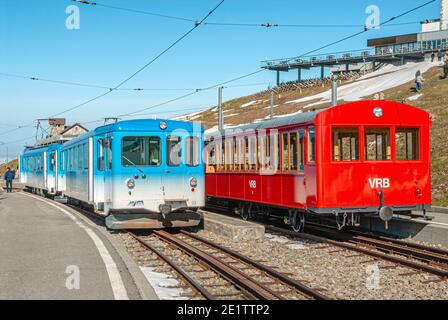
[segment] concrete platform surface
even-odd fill
[[[232,239],[239,240],[250,240],[259,239],[263,238],[265,233],[265,229],[263,225],[258,224],[251,222],[244,221],[237,217],[235,218],[217,214],[206,211],[201,211],[204,217],[204,230],[212,232]]]
[[[432,218],[432,220],[427,220],[421,217],[416,218],[407,216],[402,216],[394,217],[389,223],[386,231],[384,222],[378,218],[366,218],[361,220],[362,226],[372,231],[388,234],[402,238],[409,238],[420,241],[448,247],[448,214],[437,212],[429,212],[426,214]]]
[[[107,237],[97,228],[90,225],[72,210],[48,200],[20,192],[21,193],[0,194],[0,299],[75,300],[79,299],[94,300],[106,300],[113,299],[122,300],[143,298],[140,291],[128,269],[127,265]]]

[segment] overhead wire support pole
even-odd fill
[[[337,83],[338,79],[337,75],[333,75],[332,80],[332,106],[337,106],[338,104],[338,85]]]
[[[222,98],[224,86],[220,86],[218,89],[218,128],[220,132],[223,131],[224,127],[224,120],[222,106]]]

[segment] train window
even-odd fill
[[[269,167],[269,138],[266,134],[260,135],[260,133],[258,137],[259,145],[259,161],[260,169],[263,170],[267,170]]]
[[[391,160],[390,134],[390,129],[382,129],[366,128],[365,135],[365,148],[366,160],[371,161],[380,161]]]
[[[233,138],[228,137],[225,142],[225,150],[226,160],[225,158],[226,163],[225,168],[226,166],[226,171],[233,171],[234,154],[233,151]]]
[[[80,148],[76,147],[74,149],[74,171],[77,171],[78,170],[79,156],[79,149]]]
[[[53,153],[50,155],[50,159],[49,170],[53,172],[55,171],[56,159],[56,155],[57,154]]]
[[[77,163],[76,170],[78,171],[82,169],[83,165],[82,160],[83,162],[83,151],[82,146],[78,146],[76,147],[77,155]]]
[[[83,147],[84,149],[84,162],[83,160],[84,164],[84,169],[87,170],[89,169],[89,145],[87,142],[86,145],[85,143]]]
[[[250,136],[249,139],[249,167],[248,169],[252,171],[257,170],[257,145],[257,140],[256,136]]]
[[[243,171],[244,169],[244,139],[240,137],[238,137],[237,140],[237,166],[238,171]]]
[[[238,153],[239,147],[239,140],[235,137],[232,138],[233,142],[233,170],[235,171],[239,171],[239,151]]]
[[[297,171],[298,169],[298,140],[296,131],[289,134],[289,145],[290,165],[290,170],[293,171]]]
[[[181,137],[177,136],[168,136],[167,139],[167,165],[172,166],[180,166],[181,162],[182,153],[181,142]]]
[[[315,135],[315,128],[316,127],[312,126],[308,128],[308,161],[311,162],[315,162],[316,158],[316,154]]]
[[[113,153],[112,144],[112,140],[111,138],[107,138],[105,142],[106,150],[107,150],[106,157],[106,167],[108,170],[112,170],[113,162]]]
[[[300,130],[299,131],[299,146],[300,160],[299,158],[300,163],[299,167],[299,171],[303,171],[304,169],[305,156],[304,137],[304,130],[302,129]]]
[[[217,151],[218,159],[218,170],[221,171],[225,171],[225,139],[224,137],[220,140],[218,140],[219,146]]]
[[[297,132],[291,132],[289,133],[284,133],[282,136],[282,156],[283,154],[282,163],[282,171],[299,171],[299,155],[300,141],[299,136]]]
[[[396,133],[396,160],[419,160],[419,130],[417,129],[397,128]]]
[[[250,166],[249,165],[249,142],[248,137],[244,137],[244,151],[245,149],[244,156],[244,168],[246,171],[249,170]]]
[[[97,163],[97,169],[100,171],[104,171],[105,166],[104,165],[104,139],[99,139],[98,142],[97,146],[98,150]]]
[[[359,134],[357,128],[333,128],[333,161],[352,161],[359,160]]]
[[[282,136],[282,170],[285,171],[289,171],[289,135],[288,133],[284,133]]]
[[[161,139],[158,137],[124,137],[122,141],[122,165],[127,167],[136,166],[161,166]]]
[[[216,171],[216,145],[214,141],[211,141],[206,144],[207,156],[207,172],[210,173],[215,173]]]
[[[187,137],[185,142],[186,158],[186,165],[189,166],[199,166],[200,162],[200,141],[198,137]]]

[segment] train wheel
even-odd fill
[[[242,205],[240,211],[241,218],[245,221],[248,221],[250,219],[251,215],[251,211],[250,206],[246,205]]]
[[[292,219],[290,224],[292,228],[295,232],[299,233],[303,232],[305,225],[305,215],[304,213],[294,212],[292,216]]]

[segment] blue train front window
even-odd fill
[[[161,141],[159,137],[124,137],[122,141],[122,165],[126,167],[135,166],[160,166],[161,162]]]
[[[167,137],[167,164],[170,166],[180,166],[181,162],[182,153],[181,142],[181,137],[175,136],[171,136]]]
[[[198,137],[187,137],[185,142],[186,158],[186,165],[189,166],[199,166],[201,157],[200,152],[200,141]]]

